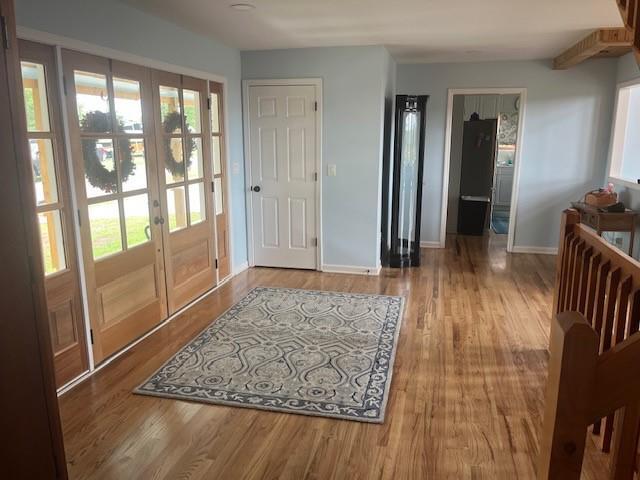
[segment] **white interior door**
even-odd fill
[[[251,190],[254,264],[260,266],[313,269],[317,269],[316,210],[316,87],[312,85],[249,86],[249,140],[251,164]]]

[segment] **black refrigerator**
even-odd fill
[[[393,154],[383,163],[382,222],[381,236],[382,240],[382,263],[387,266],[397,267],[420,266],[420,233],[423,171],[424,167],[424,155],[427,96],[397,95],[395,103],[394,141]]]

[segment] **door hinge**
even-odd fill
[[[29,274],[30,280],[32,284],[36,284],[37,280],[35,276],[35,267],[34,258],[31,254],[28,257],[28,264]]]
[[[81,218],[81,214],[79,208],[77,211],[78,218],[77,216],[78,220],[78,226],[81,227],[82,227]]]
[[[207,109],[210,110],[211,110],[211,99],[209,96],[207,99]]]
[[[64,74],[62,78],[63,88],[63,92],[66,97],[67,95],[67,80],[65,75]]]
[[[317,183],[318,179],[318,174],[316,171],[314,174],[314,181],[316,181]]]
[[[215,184],[212,180],[211,185],[211,192],[215,192]]]
[[[314,103],[314,111],[318,111],[318,103],[316,100]]]
[[[3,47],[6,51],[10,48],[9,33],[9,26],[8,28],[7,18],[4,16],[0,16],[0,26],[2,30],[2,39]]]
[[[93,329],[90,329],[90,341],[93,346],[94,342]]]
[[[312,238],[311,241],[311,245],[315,247],[319,246],[318,245],[318,241],[317,236],[316,238]]]
[[[216,257],[215,262],[215,268],[218,269],[218,260]]]

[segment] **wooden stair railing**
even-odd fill
[[[636,468],[640,419],[640,310],[640,263],[610,245],[589,228],[579,223],[579,214],[574,210],[566,210],[563,215],[554,302],[554,316],[550,339],[550,361],[545,414],[538,470],[538,479],[579,479],[589,425],[593,424],[593,434],[600,433],[600,419],[605,419],[602,435],[603,451],[609,451],[612,442],[610,479],[632,479]]]

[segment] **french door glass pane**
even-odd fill
[[[202,138],[192,138],[191,141],[192,151],[191,149],[190,160],[188,170],[188,179],[191,180],[202,178],[204,174],[203,169],[203,163]]]
[[[199,92],[185,89],[183,92],[183,101],[186,120],[186,127],[189,132],[194,133],[201,133],[200,96]]]
[[[104,133],[111,132],[111,124],[108,89],[106,76],[101,74],[79,71],[75,71],[74,75],[76,91],[76,99],[80,130],[87,133]]]
[[[213,169],[214,175],[218,175],[222,174],[221,163],[220,138],[213,136],[212,139],[213,164]]]
[[[33,175],[35,183],[36,199],[38,205],[44,205],[58,202],[58,197],[55,166],[52,143],[51,139],[30,139],[29,142]]]
[[[161,118],[163,125],[163,129],[165,133],[181,133],[181,125],[182,121],[181,114],[181,110],[179,100],[179,90],[173,87],[159,86],[161,114]]]
[[[86,138],[82,140],[82,146],[85,170],[85,181],[87,198],[91,198],[117,192],[118,183],[114,153],[113,139],[100,139]]]
[[[224,213],[223,196],[223,191],[222,178],[219,177],[214,179],[214,183],[215,205],[215,214],[218,215]]]
[[[167,189],[167,201],[169,229],[171,232],[177,230],[187,227],[187,218],[186,205],[185,190],[184,186],[180,186],[173,188]]]
[[[114,77],[113,81],[114,95],[114,106],[120,129],[127,133],[142,133],[143,129],[142,110],[140,89],[140,85],[138,81],[116,78]]]
[[[190,221],[191,225],[199,223],[206,219],[205,206],[205,191],[203,182],[197,182],[199,183],[189,185],[189,199]]]
[[[43,261],[45,273],[47,275],[66,269],[66,263],[61,218],[59,209],[51,211],[38,213],[38,218],[42,249]]]
[[[144,139],[120,139],[120,151],[119,160],[121,164],[122,187],[122,191],[126,192],[136,190],[147,189],[147,179],[145,149]],[[124,164],[127,160],[126,155],[128,151],[130,158],[130,163]]]
[[[182,139],[174,137],[165,137],[163,143],[165,162],[165,180],[166,184],[170,184],[178,182],[184,181],[185,172],[183,156]]]
[[[151,233],[149,219],[149,215],[148,194],[143,194],[123,198],[124,205],[125,229],[127,244],[127,249],[140,244],[145,243],[151,239]]]
[[[219,118],[219,98],[218,94],[213,93],[215,94],[211,94],[211,133],[220,133]]]
[[[27,127],[29,132],[50,132],[50,127],[46,87],[45,70],[43,65],[24,61],[21,64],[24,97],[27,122]]]
[[[89,205],[88,210],[93,254],[93,258],[97,259],[122,251],[123,248],[122,243],[119,208],[117,200],[105,202]]]

